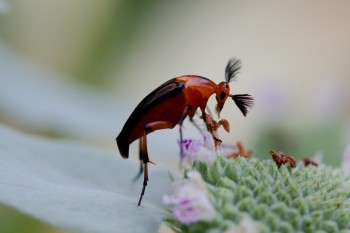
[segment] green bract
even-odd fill
[[[240,157],[234,160],[220,157],[211,165],[200,162],[194,163],[194,169],[199,171],[207,184],[210,200],[216,211],[215,218],[208,222],[200,222],[190,225],[181,225],[173,219],[169,219],[170,226],[177,232],[234,232],[235,227],[240,228],[242,222],[248,220],[254,224],[254,232],[350,232],[350,178],[342,174],[341,170],[322,165],[318,167],[310,166],[306,167],[302,166],[292,169],[287,165],[283,165],[279,170],[272,160],[245,159]]]

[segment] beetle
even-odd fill
[[[129,145],[139,138],[139,155],[141,163],[140,176],[143,169],[144,179],[143,186],[138,204],[140,206],[147,185],[148,177],[148,163],[154,163],[149,160],[147,149],[147,134],[159,130],[169,128],[173,128],[179,124],[180,138],[180,142],[183,142],[182,129],[182,123],[188,115],[191,121],[199,107],[202,115],[202,119],[205,121],[207,113],[205,111],[208,99],[214,94],[217,102],[216,108],[216,112],[219,118],[227,97],[231,97],[245,117],[248,112],[248,108],[251,108],[253,104],[253,99],[251,95],[247,94],[238,94],[234,95],[230,94],[229,82],[236,79],[237,74],[241,68],[241,64],[240,60],[236,58],[231,58],[228,63],[225,70],[225,81],[216,84],[209,79],[201,76],[193,75],[186,75],[173,78],[161,85],[144,98],[136,107],[126,122],[116,140],[121,156],[126,159],[129,157]],[[184,155],[182,146],[180,146],[181,161]]]

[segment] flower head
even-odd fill
[[[191,224],[200,221],[213,219],[215,211],[212,205],[209,201],[206,186],[200,174],[196,171],[190,171],[187,173],[188,179],[183,179],[172,184],[172,194],[163,197],[163,202],[166,204],[173,204],[174,206],[172,210],[174,216],[176,220],[183,224]]]

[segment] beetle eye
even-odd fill
[[[226,93],[225,92],[221,92],[220,97],[221,100],[225,100],[224,99],[226,95]]]

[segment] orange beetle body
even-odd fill
[[[166,94],[172,93],[171,98],[165,98],[161,95],[151,103],[147,104],[152,105],[150,109],[142,109],[145,111],[139,112],[139,109],[143,107],[143,101],[136,108],[129,118],[117,139],[118,144],[121,154],[124,158],[128,158],[128,148],[131,143],[144,135],[145,127],[147,125],[154,122],[166,122],[164,129],[165,128],[174,128],[179,123],[186,106],[190,106],[186,114],[192,118],[195,114],[197,109],[200,108],[203,114],[204,113],[207,102],[210,96],[215,93],[217,86],[215,83],[210,80],[203,77],[190,75],[175,78],[168,81],[166,86],[163,85],[156,89],[158,92],[153,92],[143,100],[154,99],[152,97],[160,92],[164,94],[161,90],[169,85],[176,85],[176,88],[168,88]],[[145,133],[148,134],[154,130],[150,129]],[[124,138],[129,140],[125,141],[124,142]],[[155,103],[158,99],[158,102],[154,104]]]
[[[174,78],[166,82],[157,88],[142,100],[132,113],[126,122],[122,130],[116,139],[120,153],[123,158],[128,158],[129,154],[129,144],[139,139],[141,167],[139,175],[141,174],[144,166],[144,182],[142,191],[138,206],[140,206],[148,179],[148,169],[147,165],[149,161],[147,149],[147,134],[160,129],[173,128],[179,123],[180,129],[180,142],[182,142],[182,123],[187,116],[193,118],[198,108],[200,109],[204,120],[206,119],[205,109],[209,98],[215,93],[217,102],[216,111],[219,115],[227,98],[231,97],[245,116],[247,113],[247,107],[251,107],[253,100],[251,96],[247,94],[239,95],[231,95],[230,92],[229,82],[233,79],[240,68],[240,61],[237,59],[231,59],[226,68],[226,82],[222,82],[217,85],[212,81],[204,77],[193,75],[187,75]],[[181,158],[184,158],[183,149],[181,145]]]

